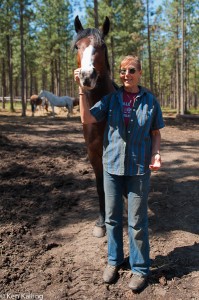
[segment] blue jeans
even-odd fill
[[[150,266],[149,249],[148,224],[147,204],[150,181],[150,171],[143,175],[131,176],[119,176],[110,174],[104,171],[105,208],[106,214],[105,219],[108,241],[108,264],[115,266],[122,264],[124,260],[123,243],[123,195],[125,191],[128,198],[128,225],[129,247],[129,260],[132,272],[141,275],[148,275]]]

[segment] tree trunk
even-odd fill
[[[31,69],[30,70],[30,90],[29,88],[30,97],[33,93],[33,78],[32,73],[33,73]]]
[[[55,77],[56,85],[55,89],[56,91],[56,95],[60,96],[61,95],[60,86],[60,58],[58,55],[58,57],[55,61],[55,73],[56,79]]]
[[[6,98],[6,75],[5,64],[5,60],[6,59],[2,58],[2,97],[3,95],[2,99],[3,97],[2,104],[2,108],[5,109],[5,105],[6,101],[5,96]]]
[[[54,81],[54,63],[52,58],[50,64],[51,79],[51,86],[50,90],[52,93],[56,93],[53,91],[55,90]]]
[[[24,64],[25,62],[24,67],[24,100],[26,108],[27,108],[27,104],[28,92],[28,73],[26,61],[26,54],[24,51]]]
[[[180,112],[180,91],[179,76],[179,50],[177,47],[176,52],[176,104],[177,114],[181,113]]]
[[[96,0],[94,0],[94,14],[95,24],[95,28],[98,28],[99,27],[98,14],[98,1]]]
[[[115,78],[115,61],[114,46],[114,40],[112,35],[111,37],[111,68],[112,74],[111,74],[112,76],[113,81]]]
[[[20,3],[20,34],[21,52],[21,92],[22,110],[22,116],[26,116],[26,109],[25,96],[25,92],[24,87],[25,89],[25,84],[24,79],[25,81],[24,70],[25,72],[24,63],[24,30],[23,19],[24,5],[23,0],[21,0]]]
[[[185,61],[184,44],[184,0],[181,0],[181,32],[182,36],[181,41],[181,72],[180,76],[181,80],[181,86],[180,103],[180,114],[183,115],[184,115],[185,107],[184,108],[185,103],[184,90],[184,82],[185,66],[184,59]]]
[[[13,112],[14,112],[13,94],[13,71],[12,54],[12,47],[10,41],[10,36],[8,35],[6,36],[7,46],[7,50],[8,64],[9,86],[10,103],[10,111]]]
[[[48,84],[47,79],[47,74],[45,70],[43,70],[42,73],[42,89],[46,89],[47,87],[47,82]]]
[[[160,94],[161,79],[160,78],[161,71],[160,64],[160,60],[159,58],[158,65],[158,79],[157,94],[158,98]]]
[[[186,105],[185,108],[185,112],[187,113],[191,106],[190,94],[189,87],[190,86],[189,79],[189,71],[190,73],[189,60],[188,56],[189,54],[189,44],[188,44],[186,52],[186,57],[185,62],[186,60],[186,94],[185,98],[186,96],[186,102],[185,100]]]
[[[150,83],[150,88],[153,93],[153,77],[152,66],[151,51],[150,35],[150,31],[149,16],[149,0],[147,0],[147,27],[148,43],[148,49],[149,63],[149,67]]]
[[[176,105],[177,115],[180,114],[180,76],[180,72],[179,67],[180,69],[179,60],[179,47],[176,48],[175,59],[175,65],[176,75],[175,79],[176,85]],[[176,43],[178,43],[179,39],[179,24],[178,26],[179,18],[179,6],[177,6],[176,10],[177,20],[176,37]]]
[[[197,70],[195,65],[194,70],[194,79],[195,77],[194,84],[194,107],[196,110],[198,105],[197,92]]]
[[[68,63],[68,49],[66,45],[66,59],[65,64],[66,68],[65,79],[65,85],[64,89],[67,96],[69,94],[69,86],[70,88],[69,83],[69,79],[68,68],[69,70]],[[70,91],[72,93],[69,95],[74,95],[74,91]]]

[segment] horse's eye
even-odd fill
[[[75,44],[75,49],[78,50],[78,46],[76,45]]]

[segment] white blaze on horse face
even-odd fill
[[[92,45],[89,45],[84,51],[81,63],[81,69],[83,69],[84,71],[91,70],[89,69],[94,68],[93,63],[92,55],[94,50],[94,49]]]
[[[93,55],[95,50],[93,46],[92,45],[88,45],[90,46],[86,47],[83,53],[83,54],[81,62],[81,70],[79,74],[80,82],[81,86],[87,89],[92,89],[95,87],[97,79],[98,76],[93,64]]]

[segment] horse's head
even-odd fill
[[[42,106],[44,107],[47,112],[48,112],[48,100],[46,98],[42,97]]]
[[[39,97],[41,98],[44,97],[44,90],[41,90],[38,96]]]
[[[73,98],[73,106],[78,106],[79,104],[79,98]]]
[[[104,37],[108,34],[110,25],[109,17],[106,17],[101,30],[93,28],[93,29],[90,28],[84,29],[77,15],[74,22],[76,32],[77,34],[74,40],[74,46],[77,50],[77,55],[78,67],[81,68],[80,75],[79,74],[81,86],[85,89],[92,89],[95,87],[98,77],[105,74],[110,72],[110,67],[108,61],[107,47],[104,41]]]

